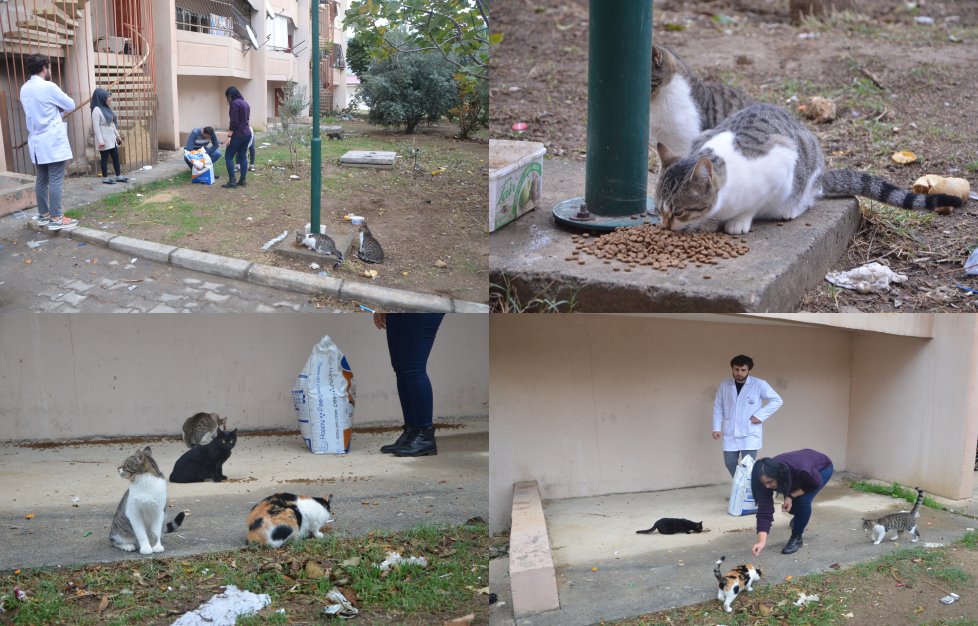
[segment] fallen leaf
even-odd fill
[[[832,569],[836,569],[837,570],[841,568],[841,565],[838,563],[834,563],[830,565],[831,570]]]
[[[592,572],[596,572],[598,571],[598,567],[592,567]]]
[[[771,615],[773,613],[773,609],[769,606],[765,604],[760,604],[758,608],[761,615],[766,617]]]
[[[109,598],[108,595],[104,595],[101,600],[98,607],[98,613],[102,613],[108,606],[109,602]]]
[[[439,268],[443,268],[447,267],[447,263],[440,259],[434,262],[434,267]]]
[[[903,151],[894,153],[891,157],[893,161],[899,164],[907,164],[915,162],[917,160],[917,156],[913,152],[909,151]]]
[[[924,612],[926,610],[924,606],[920,605],[919,605],[914,609],[914,613],[917,614]]]
[[[32,263],[32,259],[28,259],[30,258],[24,260],[24,264],[30,264]]]
[[[324,570],[319,564],[311,560],[306,563],[305,572],[307,578],[314,579],[321,579],[326,575]]]
[[[36,517],[36,514],[34,513],[30,513],[25,515],[25,519],[29,519],[28,520],[32,519]]]
[[[361,561],[361,557],[353,557],[346,559],[339,564],[343,567],[355,567],[359,565]]]
[[[789,576],[791,575],[785,577],[786,582],[787,581],[791,581],[793,578],[793,576]]]
[[[472,623],[475,619],[475,613],[471,613],[451,620],[447,620],[443,622],[444,626],[456,625],[461,624],[468,624]]]

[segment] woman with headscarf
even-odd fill
[[[225,92],[229,107],[229,139],[225,159],[230,180],[221,187],[227,188],[245,187],[248,168],[248,149],[253,134],[250,125],[250,107],[236,87],[230,85]],[[235,160],[240,167],[240,180],[235,182]]]
[[[96,88],[91,99],[92,121],[96,146],[100,154],[100,165],[104,184],[114,184],[118,182],[127,183],[129,179],[121,175],[120,163],[118,146],[122,144],[122,138],[117,125],[118,117],[111,108],[111,93],[103,88]],[[107,175],[107,160],[111,156],[116,177],[112,178]]]

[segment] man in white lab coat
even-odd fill
[[[779,409],[783,403],[781,398],[766,381],[749,375],[754,365],[753,360],[747,355],[738,355],[731,360],[732,377],[722,381],[715,397],[712,436],[716,441],[722,437],[724,462],[732,478],[742,456],[749,455],[756,460],[758,451],[762,445],[763,422]]]
[[[32,54],[25,59],[25,68],[30,77],[20,90],[20,100],[25,112],[27,128],[29,132],[28,145],[31,161],[36,165],[36,177],[35,188],[38,206],[38,225],[46,225],[51,231],[73,229],[79,222],[62,215],[62,192],[67,161],[72,159],[66,124],[62,115],[75,110],[75,102],[51,81],[50,59],[44,55]]]

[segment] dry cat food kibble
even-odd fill
[[[640,265],[663,271],[671,267],[685,268],[690,262],[698,267],[705,265],[715,265],[721,259],[731,259],[746,254],[750,248],[740,239],[720,232],[703,232],[685,233],[671,231],[648,224],[635,227],[621,228],[590,240],[587,235],[571,237],[577,249],[574,254],[581,252],[606,260],[616,260],[628,265],[627,271]]]

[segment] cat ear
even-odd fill
[[[674,163],[680,159],[680,157],[674,153],[663,143],[657,143],[657,149],[658,155],[664,169],[668,168]]]
[[[661,66],[663,61],[661,49],[657,46],[653,45],[652,50],[652,56],[653,66]]]
[[[152,456],[152,452],[150,446],[146,446],[142,451],[143,454]]]
[[[701,157],[697,162],[694,168],[694,175],[702,178],[706,180],[711,180],[713,176],[713,171],[714,171],[712,162],[707,157]]]

